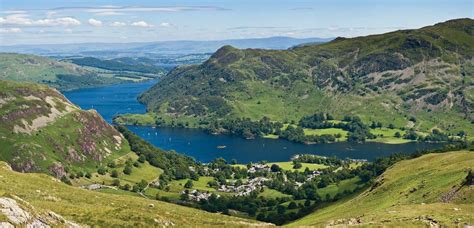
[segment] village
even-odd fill
[[[196,189],[190,190],[187,189],[182,191],[181,194],[186,194],[188,199],[194,201],[208,200],[214,192],[217,197],[221,197],[219,193],[229,193],[235,196],[248,196],[253,192],[259,192],[263,190],[272,179],[277,177],[277,174],[282,174],[284,182],[290,182],[287,178],[287,176],[282,168],[277,165],[277,168],[273,167],[276,164],[258,163],[252,163],[246,166],[246,170],[248,178],[243,183],[233,180],[229,180],[224,184],[216,186],[216,190],[213,192]],[[313,164],[307,163],[305,169],[301,168],[298,171],[305,175],[303,181],[291,181],[295,188],[299,188],[305,183],[313,180],[317,177],[323,174],[323,169],[331,168],[333,173],[342,167],[332,166],[320,166],[324,168],[313,170],[306,170]],[[206,166],[205,170],[208,175],[211,175],[221,171],[217,168],[211,169]],[[347,163],[356,164],[361,164],[367,162],[366,160],[346,160]],[[301,155],[297,155],[292,158],[291,166],[298,163],[298,159],[302,158]],[[328,159],[324,157],[315,156],[320,159]],[[306,158],[312,155],[304,155]]]

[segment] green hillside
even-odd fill
[[[74,225],[85,225],[93,227],[166,227],[170,226],[183,227],[237,227],[260,226],[270,226],[267,224],[214,213],[209,213],[199,210],[159,201],[145,199],[141,197],[100,193],[69,186],[49,176],[42,174],[24,174],[12,171],[5,163],[0,162],[0,226],[15,225],[21,227],[25,227],[29,224],[43,225],[47,224],[56,227],[70,227]]]
[[[117,130],[105,122],[95,110],[84,111],[71,103],[61,94],[56,90],[43,85],[22,82],[0,81],[0,160],[8,162],[15,170],[23,172],[44,172],[52,174],[60,178],[74,172],[96,170],[98,165],[105,164],[109,161],[130,152],[129,144]]]
[[[160,76],[162,72],[150,74],[145,74],[141,72],[142,68],[138,66],[127,64],[127,71],[119,69],[118,67],[111,69],[100,69],[95,67],[81,66],[73,63],[62,61],[58,61],[50,58],[32,55],[7,53],[0,53],[0,80],[26,81],[46,84],[61,90],[68,90],[82,88],[94,87],[130,81],[134,81],[154,78]]]
[[[289,225],[290,226],[313,226],[320,227],[328,225],[337,226],[359,225],[366,226],[440,226],[453,227],[458,226],[462,227],[466,224],[474,225],[474,186],[465,184],[469,169],[474,169],[474,152],[458,151],[439,154],[430,154],[414,159],[401,161],[397,163],[378,178],[372,187],[354,198],[339,201],[328,207],[319,210]]]
[[[417,131],[427,132],[434,128],[454,134],[464,130],[468,136],[474,135],[474,65],[472,61],[474,54],[474,19],[458,19],[415,30],[403,30],[384,34],[353,38],[339,38],[324,44],[302,46],[287,50],[237,49],[227,45],[220,49],[207,61],[200,65],[179,67],[168,74],[161,81],[140,97],[140,101],[146,103],[150,112],[156,113],[146,117],[191,126],[218,118],[247,117],[257,121],[266,116],[275,121],[299,121],[301,117],[321,112],[329,113],[339,119],[346,115],[357,115],[366,123],[373,121],[381,122],[385,126],[392,124],[397,128],[412,128]],[[129,123],[141,122],[145,119],[138,116],[126,116],[117,120]]]

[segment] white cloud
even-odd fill
[[[196,6],[180,7],[182,6],[176,7],[145,7],[123,6],[103,6],[99,7],[93,8],[78,7],[60,8],[63,10],[85,10],[86,12],[98,14],[113,13],[118,13],[116,14],[131,12],[171,12],[194,11],[216,11],[229,10],[224,8],[211,6]],[[111,15],[113,14],[108,14]]]
[[[124,13],[121,13],[113,11],[107,11],[105,12],[95,13],[95,15],[100,16],[113,16],[120,15],[124,15]]]
[[[170,27],[173,25],[171,23],[167,22],[164,22],[160,23],[160,26],[163,27]]]
[[[138,22],[134,22],[130,25],[132,26],[139,27],[141,27],[145,28],[152,27],[154,26],[151,24],[146,23],[148,22],[142,21],[136,21]]]
[[[0,24],[10,25],[31,26],[71,26],[80,25],[81,23],[80,21],[74,18],[70,17],[50,18],[35,20],[30,19],[28,15],[24,14],[14,14],[4,17],[0,17]]]
[[[22,31],[20,28],[0,28],[0,33],[18,33]]]
[[[62,18],[57,18],[45,19],[33,21],[34,26],[35,25],[50,26],[76,26],[81,24],[82,23],[78,20],[74,18],[70,17],[60,17]]]
[[[2,11],[2,13],[7,14],[25,14],[29,12],[22,10],[8,10],[6,11]]]
[[[51,18],[56,14],[58,13],[54,11],[48,11],[47,13],[46,11],[46,16],[47,18]]]
[[[121,27],[126,26],[126,23],[122,22],[114,21],[116,22],[111,23],[110,25],[114,27]]]
[[[88,23],[93,26],[98,27],[102,26],[103,22],[102,24],[102,21],[94,19],[95,18],[92,18],[88,20]]]

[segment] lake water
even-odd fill
[[[433,149],[441,146],[440,144],[422,143],[392,144],[370,143],[336,143],[330,144],[308,145],[293,143],[285,140],[261,139],[247,140],[239,137],[224,135],[211,135],[199,130],[193,129],[171,128],[160,128],[129,126],[128,128],[135,133],[154,145],[166,150],[172,150],[189,155],[202,162],[207,162],[218,157],[222,157],[228,160],[235,159],[240,163],[265,160],[270,161],[286,161],[296,154],[305,153],[326,156],[336,156],[340,158],[349,158],[373,160],[378,157],[385,156],[398,152],[410,153],[423,149]],[[157,81],[150,81],[142,83],[131,83],[114,85],[105,87],[86,89],[64,92],[65,96],[74,103],[84,109],[95,109],[110,123],[116,114],[127,113],[144,113],[146,110],[145,106],[137,102],[137,96],[152,86]],[[226,148],[217,148],[224,145]]]

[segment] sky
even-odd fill
[[[318,37],[325,38],[341,36],[350,37],[381,33],[401,29],[417,28],[456,18],[474,18],[474,0],[327,0],[209,0],[205,1],[199,0],[186,1],[172,0],[156,0],[152,1],[136,0],[0,0],[0,45],[81,43],[98,42],[114,43],[180,40],[210,40],[254,38],[277,36],[286,36],[300,38]]]

